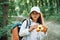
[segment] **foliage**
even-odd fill
[[[4,1],[1,1],[0,4],[0,37],[3,36],[4,33],[8,31],[5,30],[9,30],[9,29],[11,25],[9,26],[4,26],[3,28],[3,22],[4,20],[3,19],[4,15],[3,17],[4,12],[3,14],[3,9],[2,5],[5,4],[7,4],[9,7],[7,12],[8,12],[7,16],[8,14],[7,21],[8,19],[8,24],[7,25],[12,23],[13,20],[16,20],[12,17],[15,16],[22,16],[20,15],[27,17],[29,16],[30,11],[31,7],[35,6],[39,6],[40,8],[40,9],[44,15],[45,19],[48,20],[53,20],[54,21],[55,20],[59,22],[60,22],[60,0],[8,0]],[[5,29],[5,27],[6,27],[6,28]]]

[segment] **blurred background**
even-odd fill
[[[48,35],[46,39],[47,40],[60,40],[60,33],[59,35],[60,31],[59,32],[60,28],[60,0],[0,0],[0,40],[11,40],[11,30],[13,26],[12,24],[19,22],[20,22],[24,19],[28,17],[29,17],[29,15],[31,7],[35,6],[39,6],[40,9],[44,16],[45,22],[45,23],[48,27]]]

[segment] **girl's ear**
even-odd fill
[[[42,12],[40,13],[41,15],[42,25],[44,25],[44,18]]]

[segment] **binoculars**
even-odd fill
[[[38,25],[38,27],[36,29],[37,32],[41,32],[39,31],[46,32],[47,30],[47,28],[46,27],[42,25]]]

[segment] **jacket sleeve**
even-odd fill
[[[30,31],[29,33],[28,28],[25,28],[27,23],[26,19],[23,23],[19,32],[19,36],[26,36],[30,34]],[[28,26],[27,25],[27,27],[28,27]]]

